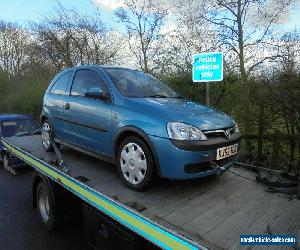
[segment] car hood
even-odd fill
[[[234,120],[229,116],[222,112],[208,106],[189,101],[185,99],[167,98],[130,98],[129,101],[131,108],[138,108],[139,112],[142,110],[149,115],[156,117],[165,121],[166,122],[174,121],[183,122],[195,126],[204,131],[207,130],[212,130],[231,127],[235,126]]]

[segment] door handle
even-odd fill
[[[65,109],[68,110],[70,109],[70,104],[68,103],[65,104]]]

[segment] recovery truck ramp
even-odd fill
[[[136,192],[125,187],[122,183],[115,168],[109,164],[64,147],[60,150],[62,157],[70,169],[68,174],[53,165],[56,159],[55,153],[46,153],[42,146],[40,136],[3,138],[3,143],[10,153],[22,159],[38,171],[66,189],[97,210],[141,237],[163,249],[236,249],[240,248],[239,241],[240,234],[262,234],[271,232],[273,234],[291,234],[298,235],[300,231],[300,201],[296,199],[291,199],[285,195],[264,192],[265,188],[255,182],[255,175],[248,170],[241,168],[234,168],[221,175],[190,181],[177,181],[159,180],[148,190],[144,192]]]

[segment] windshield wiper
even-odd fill
[[[27,131],[23,131],[25,132],[19,132],[14,135],[14,136],[19,137],[31,134]]]

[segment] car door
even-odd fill
[[[67,92],[67,87],[69,83],[71,76],[73,72],[72,71],[68,71],[64,73],[53,83],[53,84],[49,91],[50,92],[45,95],[43,109],[46,109],[46,113],[49,114],[49,122],[51,123],[54,133],[57,138],[62,139],[64,138],[64,118],[63,120],[64,112],[64,97],[66,96]]]
[[[75,73],[71,87],[70,93],[65,100],[65,104],[64,115],[66,130],[68,134],[68,140],[77,145],[94,151],[98,151],[107,154],[108,152],[110,140],[109,141],[111,119],[112,103],[107,85],[100,73],[95,70],[82,68],[84,69],[78,69]],[[109,98],[106,100],[102,100],[98,98],[87,97],[87,93],[91,92],[96,92],[105,94]]]

